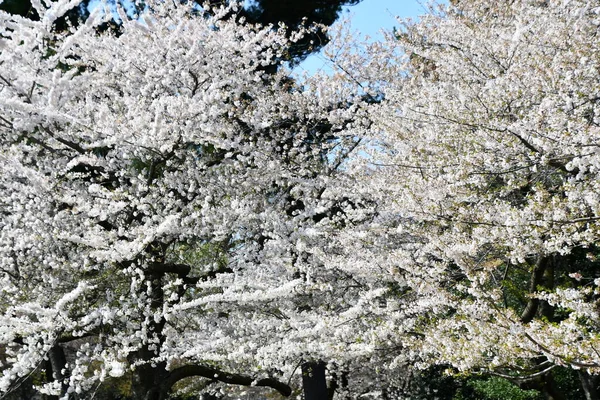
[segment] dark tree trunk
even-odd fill
[[[168,373],[165,362],[161,362],[154,365],[148,364],[140,366],[134,371],[132,378],[132,384],[131,388],[132,392],[132,399],[137,400],[163,400],[167,398],[170,388],[165,386],[165,384]]]
[[[183,379],[194,376],[203,377],[215,381],[237,385],[270,387],[278,391],[285,396],[289,396],[292,391],[289,386],[273,378],[265,378],[259,379],[234,373],[228,373],[209,367],[194,364],[181,366],[171,371],[167,371],[165,362],[155,362],[156,358],[160,355],[160,350],[165,341],[164,327],[166,322],[163,317],[157,321],[152,318],[147,322],[146,328],[148,332],[153,334],[154,343],[152,345],[144,344],[136,351],[128,355],[129,363],[137,365],[132,375],[132,400],[166,400],[173,385]],[[197,282],[199,278],[188,278],[191,267],[180,264],[166,264],[162,262],[151,263],[146,273],[146,278],[150,288],[150,310],[162,310],[165,303],[163,287],[163,281],[167,273],[177,274],[185,282]],[[162,244],[152,244],[152,248],[159,249]],[[325,372],[323,363],[322,377],[324,382]],[[326,396],[313,398],[327,400]]]
[[[302,365],[302,374],[303,382],[304,400],[329,400],[325,373],[326,371],[326,364],[321,361],[316,362],[307,362]]]
[[[586,398],[586,400],[600,400],[598,392],[598,377],[591,375],[584,371],[578,371],[579,378]]]
[[[48,400],[57,400],[64,394],[65,394],[68,386],[66,379],[68,375],[62,372],[66,369],[66,357],[63,349],[59,343],[57,343],[52,346],[48,352],[48,358],[45,367],[46,378],[48,382],[57,381],[61,383],[61,396],[48,396]]]
[[[543,284],[544,275],[548,266],[550,261],[549,257],[539,255],[537,259],[531,274],[529,289],[529,293],[532,294],[536,292],[538,287]],[[537,313],[540,302],[538,298],[532,297],[529,300],[521,316],[521,321],[524,323],[528,323],[532,321]]]
[[[348,386],[348,372],[345,370],[335,372],[331,372],[331,376],[330,383],[328,387],[328,399],[333,400],[336,392],[340,389],[345,390]],[[350,398],[345,395],[343,399],[347,400]]]
[[[165,323],[164,319],[157,321],[151,319],[147,327],[148,332],[154,334],[157,341],[151,350],[148,344],[143,344],[139,350],[130,355],[130,363],[142,363],[133,371],[132,382],[132,398],[135,400],[162,400],[167,398],[170,387],[165,387],[167,379],[168,373],[165,362],[152,362],[158,356],[165,339],[163,332]],[[146,279],[148,279],[151,290],[150,304],[152,310],[161,310],[164,304],[163,280],[165,273],[164,271],[148,271]]]

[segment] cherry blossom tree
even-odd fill
[[[235,22],[235,5],[204,13],[195,6],[173,2],[146,2],[148,10],[134,20],[121,11],[122,24],[118,33],[97,30],[107,17],[98,10],[83,24],[58,32],[52,24],[79,2],[65,0],[54,2],[32,2],[40,21],[0,12],[0,141],[0,273],[0,303],[1,393],[8,393],[26,381],[35,381],[37,391],[59,398],[87,398],[109,380],[131,378],[131,396],[136,399],[163,399],[187,377],[201,377],[205,386],[219,383],[270,387],[285,395],[291,394],[290,379],[299,379],[298,363],[345,356],[352,360],[371,351],[365,346],[349,349],[339,338],[354,344],[355,296],[364,287],[351,276],[336,276],[335,267],[327,268],[319,258],[319,247],[328,231],[364,221],[374,212],[361,193],[348,192],[348,183],[338,177],[368,123],[355,120],[365,101],[343,85],[308,84],[303,88],[295,84],[284,71],[266,74],[264,68],[280,58],[290,44],[286,31]],[[346,282],[347,287],[332,287],[335,281]]]
[[[380,222],[370,228],[370,235],[382,241],[376,246],[363,238],[360,258],[363,270],[386,266],[398,284],[387,292],[398,308],[380,326],[397,348],[397,364],[409,363],[423,368],[439,364],[461,372],[484,371],[537,387],[549,398],[561,398],[552,388],[552,370],[558,366],[577,369],[588,399],[598,398],[596,373],[600,372],[598,295],[600,291],[598,252],[600,209],[598,179],[600,123],[600,50],[598,36],[600,5],[597,1],[517,1],[492,3],[476,0],[459,0],[415,22],[407,22],[384,44],[375,44],[364,59],[370,61],[360,73],[383,93],[384,101],[370,108],[374,126],[363,162],[353,169],[381,204]]]

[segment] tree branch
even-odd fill
[[[189,377],[198,376],[225,383],[246,386],[254,386],[269,387],[276,390],[284,396],[289,396],[292,392],[291,388],[286,384],[279,381],[274,378],[265,378],[256,380],[252,377],[238,374],[226,373],[217,369],[205,366],[197,365],[185,365],[172,370],[166,378],[166,384],[169,388],[179,381]]]
[[[522,376],[516,375],[510,375],[501,373],[493,371],[488,372],[492,375],[504,378],[510,381],[525,381],[534,379],[538,377],[545,375],[557,366],[553,364],[549,366],[549,367],[537,372]]]
[[[542,282],[543,277],[550,258],[539,255],[537,260],[532,272],[531,277],[529,288],[529,293],[531,294],[535,292],[537,288]],[[521,321],[524,323],[528,323],[532,321],[537,311],[539,304],[539,299],[533,297],[529,299],[529,300],[521,316]]]
[[[183,278],[187,276],[191,271],[191,267],[185,264],[163,263],[151,263],[149,266],[149,272],[156,273],[173,273],[178,275]]]
[[[85,154],[86,150],[78,144],[74,142],[60,137],[55,135],[51,130],[45,127],[42,127],[42,131],[43,130],[51,137],[66,146],[72,149],[81,154]]]

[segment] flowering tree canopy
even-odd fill
[[[598,299],[600,280],[598,257],[600,202],[598,181],[600,122],[600,50],[598,36],[600,5],[597,1],[519,1],[492,3],[475,0],[460,0],[416,23],[405,23],[388,42],[385,53],[379,43],[368,57],[370,72],[386,100],[370,109],[374,125],[368,157],[360,171],[387,213],[386,229],[373,227],[373,235],[383,231],[389,240],[383,251],[373,249],[370,259],[388,267],[402,289],[402,308],[394,316],[393,332],[401,346],[397,362],[417,362],[417,366],[449,365],[459,371],[487,371],[523,380],[548,375],[555,366],[566,366],[592,373],[600,372],[600,341]],[[394,52],[401,55],[391,61],[388,55]]]
[[[102,381],[131,374],[131,392],[135,399],[165,399],[174,384],[189,376],[201,376],[212,382],[269,386],[288,396],[292,389],[279,378],[288,379],[301,359],[320,359],[328,346],[314,344],[321,331],[306,330],[315,326],[323,303],[337,316],[340,310],[311,296],[313,291],[335,298],[322,282],[310,278],[316,265],[306,247],[322,228],[341,223],[343,209],[360,207],[351,195],[344,196],[330,182],[356,144],[352,133],[343,133],[354,107],[346,92],[321,88],[301,90],[282,72],[265,74],[264,67],[272,64],[290,44],[286,31],[235,22],[235,6],[202,12],[196,6],[163,1],[147,2],[148,10],[136,20],[121,12],[122,24],[118,33],[96,31],[105,18],[97,11],[85,23],[65,31],[53,30],[53,22],[78,3],[64,0],[48,4],[33,1],[39,22],[0,12],[0,124],[2,132],[0,156],[0,267],[1,275],[0,300],[1,392],[9,392],[42,368],[46,378],[36,389],[52,395],[87,398]]]

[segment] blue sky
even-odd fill
[[[425,1],[413,0],[364,0],[354,6],[345,7],[344,13],[341,19],[348,16],[351,20],[351,27],[352,31],[357,31],[362,36],[368,35],[375,40],[382,38],[381,29],[390,30],[395,26],[397,26],[396,17],[406,18],[407,17],[416,18],[426,12],[425,7],[422,5]],[[327,62],[318,54],[309,57],[294,70],[301,74],[305,71],[311,74],[321,69],[326,69]]]
[[[381,29],[390,29],[397,25],[394,17],[416,17],[422,14],[426,11],[423,5],[418,0],[365,0],[354,6],[345,7],[345,13],[353,17],[352,22],[353,28],[371,36],[375,37]]]

